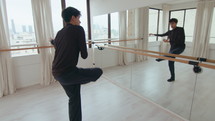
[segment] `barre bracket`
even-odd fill
[[[99,51],[100,50],[104,50],[104,47],[100,47],[98,46]]]
[[[202,72],[202,68],[199,66],[199,62],[193,61],[189,61],[189,64],[194,66],[193,69],[194,73],[198,74]]]
[[[190,62],[188,64],[196,66],[200,65],[199,64],[199,62],[193,61],[189,61]]]
[[[207,58],[200,58],[200,57],[196,59],[201,62],[206,62],[207,60]]]
[[[198,74],[202,72],[202,68],[200,66],[194,65],[193,69],[194,73]]]

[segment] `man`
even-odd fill
[[[87,59],[88,55],[86,44],[85,35],[84,29],[80,26],[80,18],[81,14],[80,11],[75,8],[71,7],[69,7],[62,11],[62,17],[64,20],[66,24],[66,26],[58,32],[56,38],[50,42],[55,46],[55,55],[52,68],[52,73],[56,80],[58,80],[64,89],[69,98],[69,115],[70,121],[82,121],[81,100],[80,90],[81,88],[81,84],[85,84],[91,82],[91,81],[95,81],[101,76],[103,72],[100,68],[91,68],[85,69],[81,68],[77,68],[78,59],[79,57],[79,52],[83,59]]]
[[[149,34],[151,35],[164,37],[162,36],[168,36],[168,39],[166,40],[162,40],[165,42],[169,42],[171,46],[170,50],[169,51],[170,54],[181,54],[185,49],[185,33],[183,28],[181,27],[177,27],[178,20],[174,18],[171,18],[169,22],[172,29],[172,30],[169,31],[163,34]],[[170,79],[166,80],[169,82],[175,81],[175,72],[174,61],[169,61],[169,68],[171,76]],[[155,60],[159,62],[163,60],[164,59],[157,59]],[[174,58],[176,57],[171,57]]]

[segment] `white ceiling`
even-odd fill
[[[191,2],[196,2],[200,0],[171,0],[173,1],[169,2],[169,4],[177,4]]]

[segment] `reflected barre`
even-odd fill
[[[179,59],[177,59],[169,57],[162,56],[150,54],[140,52],[123,49],[120,49],[116,47],[102,46],[97,45],[98,48],[106,48],[108,49],[124,52],[131,53],[145,56],[149,56],[150,57],[163,59],[173,61],[182,63],[187,64],[194,65],[194,67],[199,66],[212,69],[215,69],[215,65],[208,64],[202,63],[195,61],[190,61]],[[163,54],[166,55],[167,55],[167,53]],[[103,49],[99,49],[101,50]]]
[[[17,51],[25,50],[40,49],[44,49],[53,48],[55,47],[51,45],[49,46],[43,46],[33,47],[25,48],[11,49],[0,49],[0,52]],[[87,45],[92,44],[100,44],[111,43],[109,42],[113,43],[122,42],[132,41],[141,40],[141,38],[139,39],[135,39],[121,40],[106,41],[97,42],[99,41],[93,42],[95,41],[90,41],[87,43],[85,44],[89,44]],[[109,40],[107,39],[102,39],[105,40]]]
[[[202,62],[215,63],[215,60],[207,59],[205,58],[195,57],[183,55],[179,55],[175,54],[165,53],[153,51],[147,50],[138,49],[125,47],[121,46],[109,45],[107,46],[114,47],[124,49],[132,50],[137,51],[139,51],[151,53],[162,55],[171,56],[182,58],[187,59],[196,60]]]

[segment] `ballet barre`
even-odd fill
[[[140,49],[130,48],[121,46],[109,45],[107,46],[114,47],[124,49],[132,50],[136,51],[140,51],[145,52],[157,54],[168,56],[178,57],[181,58],[195,60],[202,62],[215,63],[215,60],[203,58],[197,57],[188,56],[184,55],[179,55],[175,54],[165,53],[153,51]]]
[[[140,55],[147,56],[155,58],[165,59],[166,60],[178,62],[186,64],[188,64],[192,65],[196,67],[197,66],[199,66],[211,69],[215,69],[215,65],[208,64],[202,63],[195,61],[190,61],[179,59],[168,57],[156,55],[144,53],[135,51],[128,50],[116,48],[117,47],[111,47],[105,46],[95,45],[97,46],[99,50],[103,50],[105,48],[118,51],[123,52],[131,53]]]
[[[40,49],[44,49],[53,48],[55,47],[51,45],[49,46],[45,46],[31,47],[25,48],[11,49],[0,49],[0,52],[17,51],[25,50]],[[111,43],[124,42],[130,41],[141,40],[141,38],[139,39],[135,39],[121,40],[108,41],[96,42],[91,41],[86,43],[87,44],[103,44],[111,42]],[[28,46],[27,44],[26,46]]]
[[[87,44],[103,44],[111,42],[111,43],[124,42],[132,41],[141,40],[143,38],[138,38],[140,39],[134,39],[122,40],[118,40],[106,41],[96,42],[98,41],[89,43]],[[107,40],[107,39],[106,38],[106,40]]]

